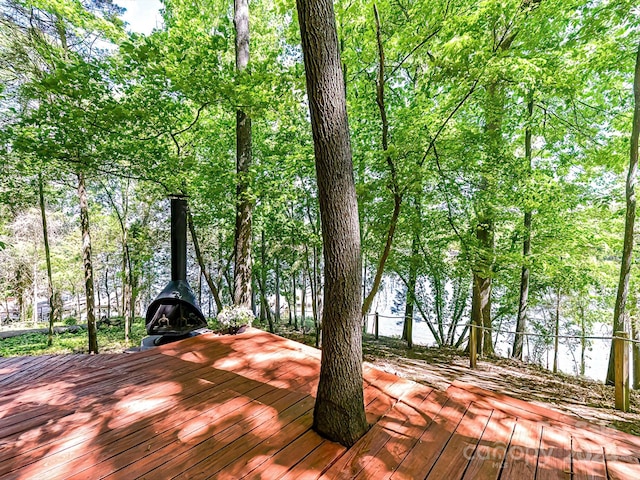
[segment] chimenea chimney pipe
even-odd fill
[[[187,280],[187,200],[183,197],[176,196],[171,198],[171,281]]]

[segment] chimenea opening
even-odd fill
[[[194,293],[186,280],[187,266],[187,203],[184,197],[175,196],[171,199],[171,280],[168,284],[148,307],[146,314],[146,330],[149,335],[168,337],[165,341],[158,339],[153,343],[157,344],[187,336],[195,330],[207,327],[207,323],[200,309]]]

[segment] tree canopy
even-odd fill
[[[351,135],[363,264],[363,314],[373,313],[389,291],[402,318],[426,323],[437,345],[465,346],[470,318],[484,327],[483,348],[490,354],[501,330],[516,329],[524,266],[529,278],[525,330],[540,334],[541,346],[555,330],[549,321],[559,308],[565,334],[582,325],[586,335],[595,320],[585,323],[584,309],[600,312],[598,321],[611,326],[624,231],[624,193],[633,111],[633,74],[640,33],[640,11],[634,1],[575,0],[337,0],[335,11]],[[97,306],[101,316],[109,309],[131,316],[142,313],[168,276],[167,194],[187,194],[202,259],[190,261],[189,279],[197,286],[204,268],[223,305],[234,303],[237,184],[244,181],[243,197],[253,206],[252,255],[253,306],[297,321],[302,308],[320,330],[324,283],[320,216],[297,11],[293,2],[250,1],[250,60],[246,68],[236,68],[233,4],[227,1],[163,1],[163,24],[147,35],[127,31],[116,3],[105,0],[1,0],[0,5],[0,198],[1,300],[9,316],[10,299],[26,319],[44,291],[46,268],[42,227],[38,220],[38,184],[41,177],[50,229],[52,287],[68,305],[83,288],[76,175],[85,175],[91,221]],[[238,110],[251,117],[251,167],[245,172],[237,173],[235,121]],[[216,309],[205,286],[200,288],[204,312],[214,317]],[[531,347],[528,357],[541,361],[539,351]],[[631,284],[637,284],[637,272],[631,267]]]

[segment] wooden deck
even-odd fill
[[[518,400],[455,382],[445,393],[365,366],[365,402],[371,429],[351,450],[321,438],[310,429],[321,356],[317,350],[255,329],[236,336],[204,335],[143,352],[118,355],[0,358],[0,479],[166,479],[170,478],[261,479],[513,479],[640,479],[640,438],[579,421],[575,418]]]

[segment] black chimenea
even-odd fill
[[[165,337],[181,337],[189,335],[193,330],[207,327],[207,323],[200,309],[194,293],[187,282],[186,276],[187,264],[187,203],[184,197],[175,196],[171,198],[171,279],[169,283],[149,306],[146,313],[146,329],[148,334]],[[164,343],[156,339],[155,344]]]

